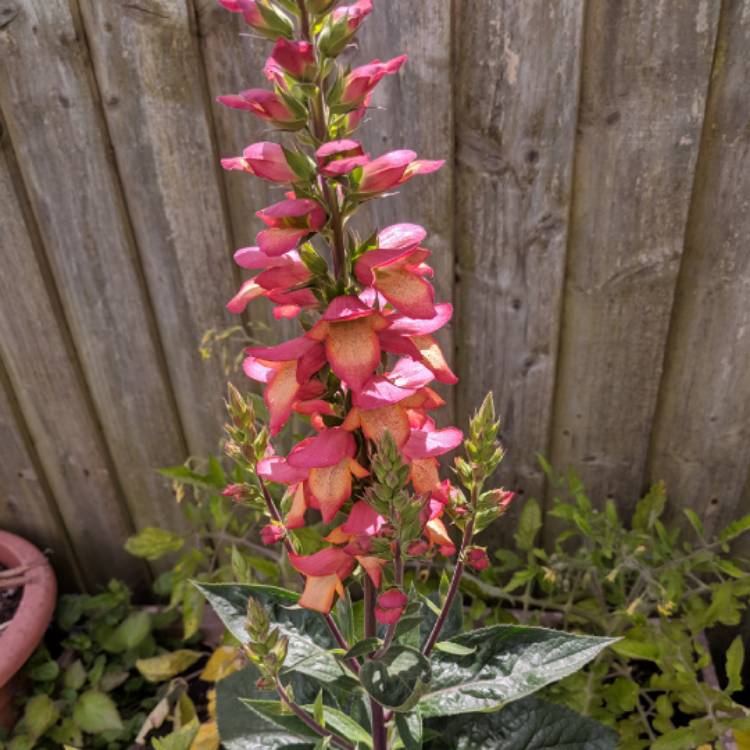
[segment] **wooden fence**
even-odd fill
[[[447,158],[446,168],[377,206],[377,221],[409,220],[429,227],[440,298],[455,301],[457,311],[447,342],[461,379],[452,408],[462,422],[489,388],[496,393],[508,451],[502,479],[527,497],[547,492],[534,455],[541,451],[556,467],[575,466],[598,500],[612,495],[625,513],[651,479],[665,478],[674,503],[693,507],[712,527],[747,509],[750,493],[750,0],[377,0],[362,41],[362,60],[408,52],[411,60],[400,76],[382,82],[365,138],[373,154],[406,145],[428,158]],[[267,186],[242,174],[221,172],[217,162],[265,134],[257,121],[214,104],[216,95],[263,84],[260,70],[269,47],[241,33],[241,21],[211,0],[0,0],[0,244],[0,523],[54,550],[57,568],[66,583],[95,584],[115,574],[137,582],[147,570],[121,550],[123,540],[135,527],[180,523],[169,489],[153,469],[214,450],[220,434],[224,374],[217,359],[201,362],[196,350],[203,331],[232,324],[223,307],[240,280],[230,261],[234,248],[251,244],[258,226],[251,212],[274,198]]]

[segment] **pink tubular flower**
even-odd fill
[[[489,567],[490,563],[489,558],[485,549],[477,546],[473,546],[466,549],[466,564],[476,571],[482,571]]]
[[[324,342],[326,357],[334,373],[354,391],[361,390],[379,363],[381,351],[377,333],[388,324],[382,315],[354,296],[339,296],[331,301],[322,318],[305,335],[314,340]]]
[[[375,612],[375,616],[379,623],[388,625],[396,623],[400,618],[408,602],[408,598],[404,592],[398,589],[393,588],[384,592],[378,597]]]
[[[356,451],[356,444],[351,434],[338,427],[324,430],[312,437],[306,439],[297,444],[288,455],[287,460],[289,466],[300,469],[310,469],[305,484],[313,502],[311,507],[319,507],[325,524],[331,522],[345,502],[350,498],[352,489],[352,475],[361,478],[367,476],[368,472],[354,458]]]
[[[403,184],[418,175],[431,173],[441,168],[445,161],[418,160],[416,152],[409,150],[398,150],[386,154],[366,164],[362,170],[362,175],[357,189],[360,194],[374,194],[383,192]]]
[[[275,257],[264,253],[258,246],[239,249],[235,254],[235,262],[241,267],[254,270],[265,269],[262,273],[244,283],[237,294],[227,304],[227,309],[234,314],[241,314],[251,300],[261,297],[266,297],[279,306],[274,309],[274,317],[292,317],[300,312],[303,307],[313,307],[319,303],[310,289],[292,289],[292,287],[306,282],[312,275],[302,261],[298,253],[293,251]]]
[[[306,113],[302,105],[293,105],[275,92],[264,89],[249,89],[236,94],[217,96],[218,102],[230,108],[244,110],[251,112],[260,118],[283,128],[296,129],[305,125],[306,121]]]
[[[426,234],[420,226],[408,224],[401,224],[387,228],[378,235],[378,248],[364,254],[355,266],[355,274],[360,282],[366,286],[372,286],[379,292],[399,311],[414,318],[432,319],[436,313],[434,302],[434,288],[423,277],[431,274],[431,269],[423,263],[431,252],[417,245]]]
[[[266,64],[267,74],[272,72],[272,80],[276,79],[276,66],[294,78],[301,81],[312,81],[317,73],[317,67],[314,47],[309,41],[291,41],[282,37],[277,40],[273,48],[271,56]]]
[[[327,219],[325,211],[317,202],[311,199],[299,199],[293,198],[279,202],[255,213],[269,228],[260,232],[257,237],[257,242],[261,250],[270,256],[279,256],[297,247],[301,240],[307,236],[319,231],[324,225]]]
[[[435,315],[428,319],[411,318],[398,314],[388,316],[389,326],[379,334],[382,349],[391,353],[405,355],[422,362],[434,372],[437,379],[441,382],[453,384],[459,380],[449,367],[437,342],[431,334],[435,332],[447,324],[452,316],[452,305],[445,303],[435,305]]]
[[[336,177],[345,175],[358,166],[362,166],[368,162],[368,158],[359,142],[345,139],[326,143],[315,152],[320,172],[323,176]]]
[[[278,524],[267,524],[261,529],[260,534],[262,543],[268,546],[278,543],[285,537],[285,531],[284,527]]]
[[[349,32],[355,33],[363,21],[373,11],[372,0],[359,0],[351,5],[338,8],[333,12],[333,21],[338,23],[345,22]]]
[[[220,5],[231,12],[242,14],[246,23],[250,26],[268,37],[273,38],[280,36],[290,36],[293,31],[293,27],[288,16],[266,0],[218,0]],[[259,6],[263,7],[263,13]]]
[[[354,109],[364,105],[369,95],[382,78],[388,75],[395,74],[408,59],[407,55],[401,55],[385,62],[374,60],[369,64],[355,68],[346,76],[340,101],[341,104]]]
[[[287,183],[296,182],[299,178],[287,162],[283,149],[280,145],[269,142],[257,142],[244,149],[242,157],[234,157],[221,160],[222,167],[227,170],[241,170],[272,182]]]

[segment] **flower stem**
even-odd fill
[[[370,700],[373,746],[373,750],[387,750],[387,735],[383,708],[372,696]],[[364,593],[365,615],[364,623],[365,629],[365,638],[376,636],[377,628],[375,615],[376,593],[374,586],[366,574],[364,580]]]
[[[321,737],[326,738],[331,738],[331,745],[342,750],[355,750],[355,746],[348,741],[334,734],[322,726],[309,714],[291,699],[278,678],[276,679],[276,690],[281,700],[304,724]]]
[[[272,518],[278,523],[283,525],[283,521],[280,513],[263,479],[259,475],[257,479],[261,488],[267,508]],[[341,649],[348,651],[350,647],[347,641],[330,613],[325,613],[323,616],[330,631],[334,639]],[[295,551],[288,536],[284,535],[283,540],[284,545],[288,553],[294,553]],[[347,661],[348,666],[358,675],[360,666],[356,659],[351,659]]]
[[[403,559],[401,555],[401,550],[400,543],[396,541],[394,549],[394,582],[400,589],[403,584]],[[382,647],[375,653],[375,658],[379,658],[383,654],[389,649],[393,641],[397,627],[399,621],[395,621],[389,625]]]
[[[465,564],[463,558],[465,549],[472,542],[474,522],[472,517],[468,522],[465,528],[461,544],[458,555],[458,560],[455,566],[448,591],[440,613],[424,646],[423,650],[424,656],[429,656],[439,638],[452,605],[459,588],[460,580],[464,571]]]

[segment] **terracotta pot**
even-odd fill
[[[0,531],[0,564],[6,568],[29,567],[24,576],[24,586],[21,599],[13,618],[0,634],[0,725],[8,729],[12,726],[14,719],[12,700],[18,687],[14,678],[41,641],[50,622],[55,609],[57,588],[55,576],[45,556],[29,542],[11,533]]]

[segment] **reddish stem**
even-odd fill
[[[387,750],[387,734],[383,708],[374,698],[370,697],[373,750]],[[377,625],[375,616],[376,596],[375,588],[366,574],[364,578],[365,630],[365,638],[377,636]]]

